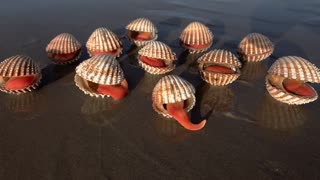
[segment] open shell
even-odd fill
[[[158,31],[156,27],[149,19],[145,18],[138,18],[129,23],[126,27],[126,29],[130,31],[143,32],[148,32],[152,33],[153,38],[149,40],[145,41],[140,41],[132,39],[128,36],[129,40],[134,42],[138,47],[141,46],[143,46],[150,42],[155,41],[158,37],[157,33]]]
[[[92,56],[91,51],[98,52],[108,52],[117,50],[116,57],[119,57],[122,52],[123,48],[122,47],[122,43],[115,33],[114,33],[110,30],[106,28],[100,27],[101,28],[97,28],[90,36],[86,44],[86,45],[88,52],[89,55]]]
[[[158,113],[166,117],[170,118],[171,116],[164,107],[164,104],[179,102],[187,100],[186,110],[189,111],[194,107],[196,101],[195,96],[195,89],[192,84],[178,76],[174,75],[167,75],[159,80],[159,81],[155,86],[152,93],[153,107],[154,110]]]
[[[268,37],[258,33],[252,33],[247,35],[247,36],[243,38],[238,47],[238,52],[244,61],[253,62],[261,61],[267,58],[272,54],[274,50],[274,46],[273,44]]]
[[[50,58],[50,53],[51,54],[66,54],[73,53],[79,51],[80,51],[76,57],[70,60],[65,62],[57,61],[55,59],[51,58],[50,59],[55,63],[60,64],[68,64],[78,60],[79,59],[81,55],[81,50],[80,52],[81,46],[81,45],[79,41],[72,35],[68,33],[63,33],[58,35],[50,41],[46,48],[46,52]]]
[[[237,79],[240,75],[241,62],[237,59],[238,58],[229,51],[225,50],[221,50],[217,49],[219,50],[214,50],[207,53],[203,55],[197,60],[199,64],[199,69],[202,79],[208,83],[212,85],[219,86],[223,86],[231,83]],[[235,71],[235,73],[233,74],[217,73],[211,72],[204,70],[204,66],[207,64],[214,64],[223,66],[228,67]]]
[[[213,40],[213,35],[209,28],[203,24],[199,22],[192,22],[184,29],[180,36],[180,40],[181,46],[185,48],[186,49],[188,49],[191,54],[196,53],[200,53],[205,51],[211,47]],[[185,44],[194,45],[208,45],[207,47],[200,49],[196,49],[185,46]]]
[[[25,55],[16,55],[6,59],[0,63],[0,91],[1,91],[12,94],[19,94],[23,93],[30,92],[36,89],[39,85],[42,77],[41,72],[37,64],[29,57]],[[8,90],[4,88],[4,86],[6,82],[6,78],[18,77],[22,77],[23,76],[35,76],[37,79],[34,83],[24,89],[16,90]]]
[[[104,98],[106,95],[97,93],[90,87],[90,83],[93,83],[105,85],[115,85],[120,84],[127,83],[124,77],[124,73],[115,57],[108,55],[100,55],[94,56],[84,61],[76,67],[76,71],[75,80],[76,86],[86,94],[96,97],[100,97]]]
[[[138,58],[139,60],[140,56],[145,56],[147,57],[160,59],[164,61],[166,65],[164,68],[154,67],[142,62],[143,61],[138,61],[141,67],[146,71],[152,74],[164,74],[171,71],[176,67],[173,63],[173,61],[177,59],[175,54],[170,47],[163,43],[158,41],[154,41],[149,43],[141,49],[139,50],[138,54],[139,54]]]
[[[296,95],[285,90],[285,89],[282,85],[283,80],[287,78],[292,79],[303,81],[303,82],[320,83],[320,73],[319,69],[308,61],[300,57],[294,56],[287,56],[278,59],[270,68],[268,72],[270,74],[266,78],[266,87],[270,95],[274,98],[284,103],[291,104],[296,104],[296,105],[308,103],[317,100],[318,96],[317,92],[310,86],[309,87],[313,89],[315,93],[315,96],[309,97],[305,97]],[[279,87],[273,86],[270,82],[270,78],[279,78]]]

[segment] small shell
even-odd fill
[[[274,50],[274,46],[273,44],[268,37],[258,33],[252,33],[243,38],[239,45],[238,50],[239,54],[241,55],[243,60],[250,62],[254,62],[261,61],[267,58],[272,54]]]
[[[88,48],[88,53],[90,56],[91,58],[92,54],[91,55],[90,51],[99,52],[108,52],[112,51],[117,50],[116,58],[117,57],[119,57],[122,52],[122,43],[119,39],[116,34],[109,30],[109,29],[101,27],[101,28],[96,29],[90,36],[86,44],[87,50]]]
[[[79,41],[72,35],[68,33],[64,33],[57,35],[55,38],[50,41],[46,48],[46,51],[48,55],[53,54],[68,54],[76,52],[80,50],[81,49],[81,45]],[[54,60],[56,59],[51,58],[53,62],[57,63],[58,64],[64,64],[71,63],[79,59],[81,55],[81,50],[78,55],[73,59],[65,62],[61,62]]]
[[[6,59],[0,63],[0,91],[1,91],[12,94],[19,94],[23,93],[30,92],[37,88],[41,80],[42,76],[40,70],[38,66],[30,57],[23,55],[15,55],[17,56],[13,56]],[[16,77],[20,77],[22,76],[36,76],[37,80],[31,85],[24,89],[18,90],[8,90],[4,88],[4,85],[6,81],[5,79],[8,78]]]
[[[209,28],[203,24],[199,22],[192,22],[184,29],[180,36],[180,40],[181,44],[184,48],[188,49],[191,54],[196,53],[200,53],[205,51],[211,47],[213,40],[213,35]],[[204,48],[200,49],[196,49],[185,46],[185,44],[192,45],[209,45]]]
[[[152,93],[153,107],[156,112],[166,117],[170,118],[171,116],[164,107],[163,105],[165,104],[179,102],[186,100],[187,100],[187,105],[186,110],[189,111],[194,107],[196,99],[195,98],[195,90],[192,84],[178,76],[174,75],[167,75],[159,80],[159,81],[155,86]]]
[[[241,62],[237,59],[237,57],[230,52],[226,50],[221,50],[217,49],[219,50],[214,50],[207,53],[201,56],[198,60],[199,65],[199,69],[202,79],[212,85],[219,86],[223,86],[231,83],[237,79],[240,75]],[[215,64],[225,66],[230,68],[236,72],[233,74],[216,73],[212,72],[205,71],[203,68],[204,68],[205,64]]]
[[[116,59],[112,56],[108,55],[101,54],[103,55],[97,55],[90,58],[84,61],[76,67],[75,83],[85,94],[89,94],[90,96],[101,97],[103,98],[105,95],[96,93],[95,91],[91,89],[88,83],[91,82],[98,84],[107,85],[115,85],[119,84],[126,83],[124,76],[123,70],[121,69],[120,65]]]
[[[280,58],[272,65],[268,71],[269,75],[266,78],[266,87],[271,96],[280,101],[285,103],[292,104],[296,104],[296,105],[308,103],[316,100],[318,96],[316,91],[310,86],[309,87],[313,89],[316,95],[312,97],[305,97],[296,95],[288,92],[282,87],[275,87],[268,81],[271,76],[279,77],[280,81],[279,82],[282,86],[282,82],[285,78],[299,80],[305,82],[320,83],[320,73],[319,69],[308,61],[300,57],[294,56],[287,56]]]
[[[138,60],[140,57],[141,56],[145,56],[151,58],[155,58],[160,59],[165,61],[166,67],[164,68],[160,68],[151,66],[147,64],[146,64],[139,60],[139,62],[140,66],[146,71],[152,74],[164,74],[171,71],[175,68],[175,64],[174,66],[173,61],[177,59],[176,56],[176,54],[172,51],[170,47],[163,43],[158,41],[154,41],[149,43],[141,49],[139,50],[138,55],[139,53]]]
[[[143,32],[148,32],[152,33],[153,37],[151,40],[146,41],[142,41],[134,40],[129,37],[130,40],[134,42],[137,46],[143,46],[152,41],[156,40],[158,37],[157,33],[158,31],[156,27],[149,19],[143,18],[138,18],[129,23],[126,27],[126,29],[130,31]]]

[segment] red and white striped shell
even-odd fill
[[[100,94],[95,91],[90,87],[90,83],[94,83],[104,85],[116,85],[120,84],[127,83],[125,79],[123,71],[120,66],[117,60],[112,56],[103,54],[101,55],[97,55],[90,58],[84,61],[76,67],[76,71],[75,80],[76,86],[86,94],[92,96],[105,98],[104,97],[108,95]]]
[[[104,53],[116,51],[115,55],[113,56],[118,57],[119,57],[122,52],[123,48],[122,47],[122,43],[115,33],[108,29],[103,27],[99,27],[101,28],[97,28],[90,36],[86,44],[86,45],[88,52],[89,55],[92,56],[92,52],[95,52]]]
[[[138,18],[129,23],[126,27],[126,28],[128,31],[141,32],[147,32],[151,33],[152,37],[150,40],[144,40],[144,41],[132,39],[127,33],[127,35],[130,41],[133,41],[139,48],[139,46],[143,46],[152,41],[155,41],[158,37],[157,32],[158,34],[158,31],[156,27],[153,23],[153,22],[146,18]]]
[[[195,89],[192,84],[191,84],[187,81],[176,75],[167,75],[159,80],[157,84],[155,86],[152,93],[153,107],[154,110],[158,113],[168,118],[171,118],[171,116],[164,107],[164,104],[179,102],[187,100],[186,110],[189,111],[194,107],[196,100],[194,93],[195,95]]]
[[[243,38],[238,47],[238,52],[244,61],[253,62],[261,61],[267,58],[272,54],[274,50],[274,46],[273,44],[268,37],[258,33],[252,33],[247,35],[247,36]]]
[[[218,49],[209,52],[201,56],[197,61],[199,64],[199,68],[200,74],[203,80],[212,85],[218,86],[222,86],[227,85],[231,83],[237,79],[240,75],[241,62],[238,60],[236,56],[229,51],[225,50]],[[207,65],[216,65],[225,67],[229,68],[235,72],[231,74],[225,73],[223,73],[211,72],[204,69]]]
[[[23,93],[30,92],[36,89],[39,85],[42,77],[40,69],[37,64],[33,61],[33,59],[28,56],[24,55],[16,55],[6,59],[0,63],[0,91],[1,91],[12,94],[19,94]],[[22,89],[12,90],[7,89],[5,85],[7,85],[6,84],[10,78],[24,77],[28,77],[29,76],[34,76],[35,78],[34,82],[33,83]]]
[[[291,79],[298,80],[303,82],[320,83],[320,72],[318,68],[305,59],[300,57],[294,56],[285,56],[287,57],[282,57],[275,61],[268,71],[269,74],[266,78],[266,87],[270,95],[274,98],[281,102],[289,104],[296,104],[296,105],[308,103],[317,100],[318,96],[317,92],[309,85],[308,85],[315,93],[315,95],[310,97],[300,96],[289,92],[283,87],[282,82],[286,79]],[[276,80],[279,83],[271,83]]]
[[[192,22],[184,29],[180,36],[180,43],[183,48],[188,49],[191,54],[203,52],[210,48],[213,42],[213,37],[214,37],[212,33],[207,26],[199,22]],[[203,46],[202,48],[194,48],[190,47],[190,45],[194,45]]]
[[[177,58],[176,59],[176,54],[173,52],[171,48],[164,43],[158,41],[154,41],[149,43],[148,44],[138,51],[139,56],[138,57],[139,65],[146,71],[152,74],[164,74],[171,71],[176,67],[173,63]],[[161,60],[165,63],[166,67],[155,67],[147,64],[141,61],[139,57],[143,56],[151,58],[155,58]]]
[[[68,64],[78,60],[80,58],[81,54],[81,43],[72,35],[68,33],[63,33],[58,35],[50,41],[46,48],[46,54],[47,52],[49,58],[55,63],[60,64]],[[52,57],[52,55],[57,54],[62,54],[60,55],[66,54],[70,54],[72,53],[77,53],[75,57],[67,61],[58,61]]]

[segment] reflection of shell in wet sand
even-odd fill
[[[192,22],[184,29],[179,38],[180,38],[180,43],[182,47],[189,50],[190,53],[200,53],[205,51],[211,47],[213,40],[213,35],[209,28],[203,24],[199,22]]]
[[[161,135],[172,138],[172,137],[176,137],[180,135],[182,135],[186,132],[184,129],[178,122],[165,119],[164,119],[165,117],[158,116],[155,120],[155,127],[157,132]]]
[[[189,111],[194,107],[196,99],[195,98],[195,90],[192,84],[178,76],[174,75],[167,75],[159,80],[159,81],[154,88],[152,93],[153,107],[155,111],[164,116],[170,118],[171,116],[164,107],[164,104],[174,103],[177,102],[186,101],[185,110]]]
[[[237,59],[237,57],[230,52],[226,50],[221,50],[217,49],[209,52],[200,57],[197,61],[199,64],[199,69],[202,79],[208,83],[212,85],[218,86],[222,86],[227,85],[231,83],[237,79],[240,75],[241,62]],[[216,71],[218,70],[210,71],[206,69],[211,67],[218,68],[222,68],[227,70],[231,72]]]
[[[202,108],[200,109],[204,110],[207,105],[212,111],[213,112],[225,112],[230,111],[234,104],[234,100],[235,96],[231,89],[227,86],[212,86],[205,84],[199,90],[200,95],[201,93],[201,98],[200,103]],[[203,113],[201,112],[201,114],[205,114]]]
[[[158,37],[157,33],[158,31],[156,27],[149,19],[145,18],[138,18],[129,23],[126,27],[127,31],[128,29],[127,35],[128,39],[132,41],[138,46],[143,46],[150,42],[155,41]],[[140,34],[138,33],[142,34],[143,33],[149,36],[151,36],[146,39],[135,39],[133,36],[133,34]]]
[[[80,58],[81,54],[81,45],[79,41],[72,35],[68,33],[63,33],[58,35],[50,41],[46,48],[46,52],[48,56],[54,63],[61,64],[68,64],[78,60]]]
[[[151,74],[145,73],[143,77],[139,83],[138,86],[139,90],[140,89],[144,92],[149,94],[150,93],[151,93],[154,87],[159,80],[163,77],[165,76],[163,75],[155,76]]]
[[[241,74],[240,78],[246,80],[250,81],[251,80],[257,80],[264,77],[267,71],[266,64],[263,62],[247,62],[243,64],[243,68],[241,70]]]
[[[122,85],[127,86],[127,83],[124,77],[124,74],[118,62],[113,56],[105,55],[100,55],[94,56],[89,59],[82,62],[81,64],[77,66],[76,71],[75,80],[76,86],[86,94],[96,97],[101,97],[103,98],[108,95],[98,93],[95,89],[97,85]]]
[[[294,56],[287,56],[278,59],[270,68],[267,73],[269,73],[266,78],[266,87],[270,95],[274,98],[281,102],[289,104],[303,104],[308,103],[314,101],[318,98],[318,94],[314,88],[307,84],[307,82],[316,83],[320,83],[320,73],[319,69],[308,61],[300,57]],[[285,81],[289,80],[293,80],[300,83],[306,88],[313,93],[310,95],[302,95],[301,92],[290,90],[285,85]]]
[[[272,54],[274,50],[274,46],[273,44],[268,37],[258,33],[252,33],[247,35],[247,36],[243,38],[238,47],[238,52],[244,61],[252,62],[256,62],[261,61],[267,58]]]
[[[42,77],[41,72],[37,64],[30,57],[23,55],[15,55],[17,56],[13,56],[6,59],[0,63],[0,91],[1,91],[12,94],[19,94],[23,93],[30,92],[36,89],[39,85]]]
[[[7,109],[13,112],[20,113],[26,113],[34,111],[34,108],[36,108],[36,106],[39,100],[40,96],[39,94],[31,93],[26,93],[28,94],[23,94],[19,96],[7,96],[6,99],[6,105]]]
[[[117,57],[119,57],[122,52],[122,43],[115,33],[114,33],[110,30],[106,28],[100,27],[102,28],[97,28],[90,36],[86,44],[87,50],[88,50],[88,54],[91,56],[99,54],[108,54]]]
[[[263,100],[263,101],[259,107],[257,113],[257,123],[262,126],[264,127],[273,129],[278,130],[288,130],[292,129],[297,128],[303,125],[306,120],[307,120],[304,112],[301,106],[290,105],[282,103],[277,102],[277,101],[267,94],[266,94]]]
[[[146,71],[152,74],[163,74],[172,71],[175,67],[176,66],[172,63],[177,59],[176,55],[169,46],[164,43],[158,41],[154,41],[149,43],[141,49],[139,50],[138,54],[139,54],[138,58],[140,66]],[[165,67],[159,67],[150,65],[146,63],[142,60],[142,56],[143,57],[154,59],[163,63]]]
[[[115,118],[110,118],[105,116],[105,113],[109,113],[107,114],[109,115],[117,112],[113,111],[118,102],[114,101],[105,101],[104,99],[98,98],[87,98],[81,108],[81,112],[82,112],[84,119],[86,119],[88,123],[98,126],[104,126],[108,125],[116,120]]]

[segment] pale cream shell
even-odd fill
[[[247,36],[243,38],[238,47],[238,51],[244,61],[253,62],[261,61],[267,58],[272,54],[274,50],[274,46],[273,44],[268,37],[258,33],[252,33],[247,35]]]
[[[287,56],[279,58],[275,61],[268,71],[268,73],[275,75],[276,75],[290,79],[294,79],[303,81],[308,82],[316,83],[320,83],[320,72],[318,68],[316,66],[305,59],[301,57],[295,56]]]
[[[200,74],[203,80],[212,85],[217,86],[222,86],[227,85],[231,83],[237,79],[240,75],[241,62],[239,61],[235,55],[233,55],[230,51],[218,49],[209,52],[201,56],[197,61],[199,64],[199,68]],[[230,68],[234,70],[236,74],[229,74],[219,73],[209,72],[203,69],[205,64],[213,64],[222,65]]]
[[[177,59],[175,54],[169,46],[168,46],[164,43],[158,41],[154,41],[149,43],[148,44],[138,51],[139,56],[138,57],[138,61],[141,67],[146,71],[152,74],[164,74],[171,71],[176,67],[173,63],[173,61]],[[160,59],[164,61],[166,65],[166,67],[164,68],[160,68],[151,66],[140,61],[140,56],[145,56],[147,57]]]
[[[73,53],[81,49],[81,43],[72,35],[68,33],[63,33],[58,35],[50,41],[46,48],[47,55],[48,54],[68,54]],[[54,61],[56,60],[52,59],[53,62],[59,64],[68,64],[73,62],[79,59],[81,55],[81,50],[80,52],[74,59],[64,62]]]
[[[155,86],[152,93],[153,107],[154,110],[158,113],[166,117],[170,118],[171,116],[164,107],[163,105],[165,104],[179,102],[187,100],[187,105],[186,110],[189,111],[194,107],[196,101],[195,96],[195,89],[192,84],[191,84],[187,81],[176,75],[167,75],[159,80],[159,81]]]
[[[33,61],[33,59],[28,56],[24,55],[16,55],[6,59],[0,63],[0,91],[1,91],[12,94],[19,94],[23,93],[30,92],[36,89],[39,85],[42,77],[40,69],[37,64]],[[3,86],[5,82],[4,77],[11,77],[28,76],[32,76],[30,75],[37,76],[37,81],[33,84],[29,86],[24,89],[18,90],[8,90],[3,87]]]
[[[106,95],[97,93],[89,87],[88,81],[99,84],[106,85],[115,85],[119,84],[126,83],[124,76],[123,70],[121,69],[120,65],[117,60],[112,56],[103,54],[101,55],[94,56],[84,61],[76,67],[76,71],[75,80],[76,86],[86,94],[96,97],[104,97],[108,95]]]
[[[266,80],[266,88],[270,95],[277,100],[281,102],[286,103],[292,105],[299,105],[309,103],[315,101],[318,97],[318,95],[316,91],[310,85],[309,87],[313,89],[315,93],[315,96],[311,97],[305,97],[296,95],[291,93],[287,91],[283,88],[279,88],[272,85],[271,85],[267,75]]]
[[[190,53],[200,53],[205,51],[211,47],[213,40],[214,37],[212,33],[207,26],[199,22],[192,22],[183,30],[180,36],[180,40],[181,44],[184,48],[189,50]],[[208,45],[208,46],[202,49],[194,49],[186,46],[183,44],[198,45]]]
[[[88,53],[91,57],[90,51],[101,52],[107,52],[117,50],[117,52],[116,56],[119,57],[122,52],[123,48],[122,47],[122,43],[115,33],[108,29],[103,27],[99,27],[101,28],[97,28],[90,36],[86,44],[86,46],[88,50]]]
[[[138,47],[143,46],[149,43],[150,42],[155,41],[158,37],[157,33],[158,31],[155,25],[149,19],[145,18],[138,18],[129,23],[126,27],[126,29],[130,31],[143,32],[148,32],[152,33],[153,37],[151,40],[144,41],[134,40],[130,38],[129,39],[135,43]]]

